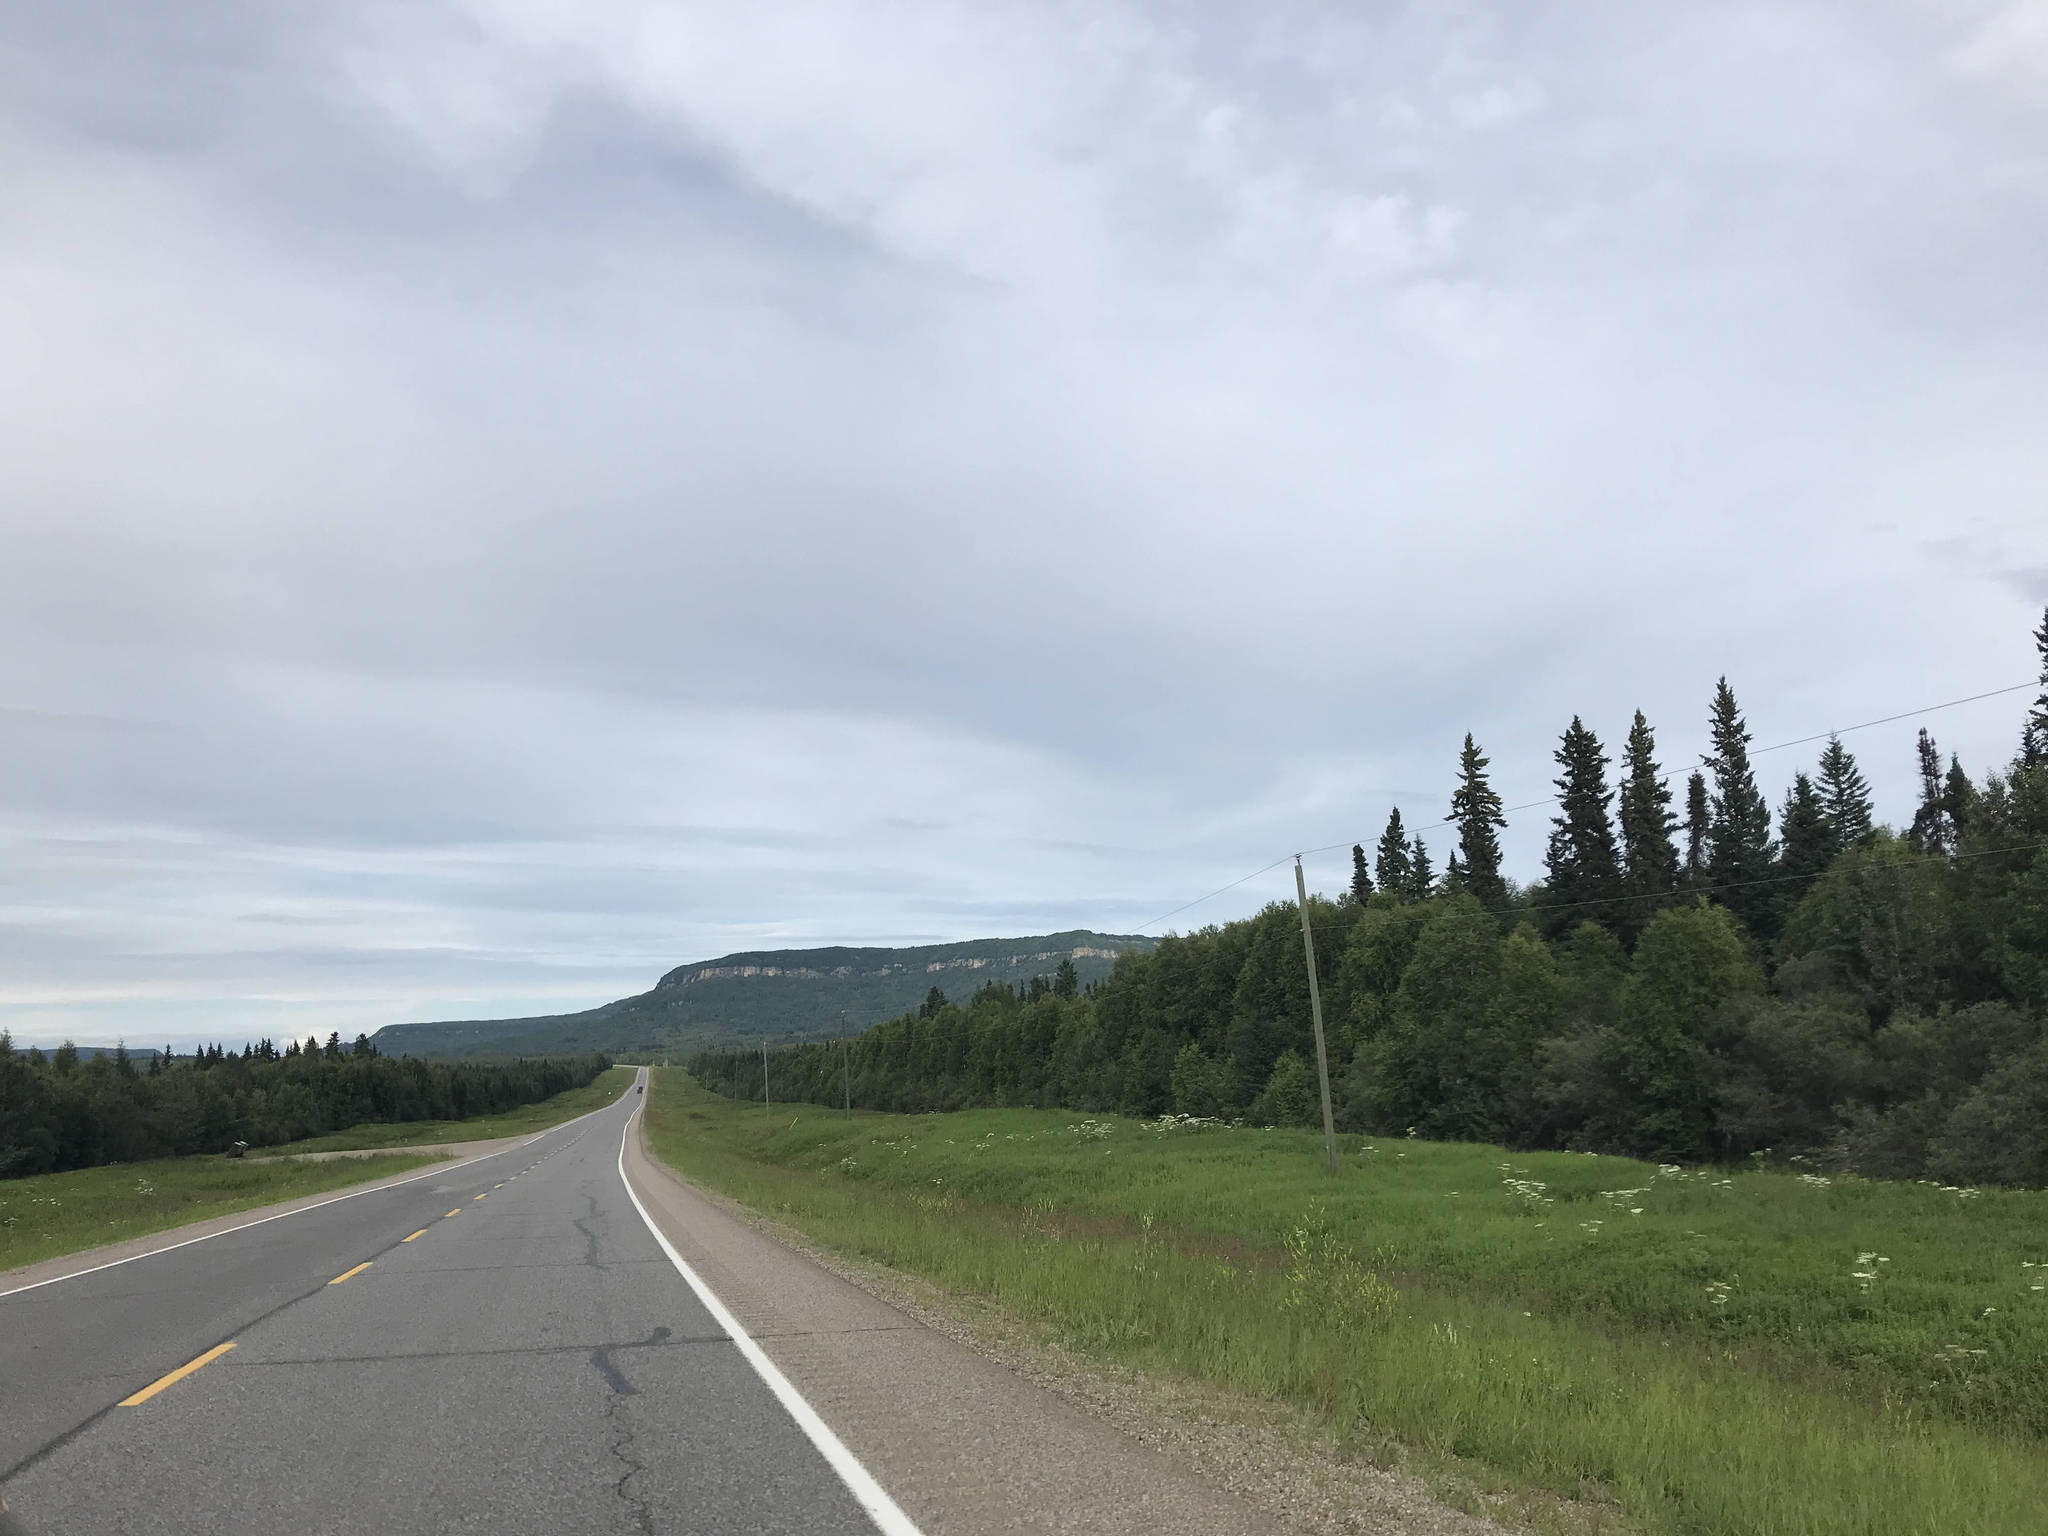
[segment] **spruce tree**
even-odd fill
[[[1557,930],[1581,920],[1612,921],[1616,915],[1611,905],[1621,893],[1621,867],[1608,806],[1613,798],[1607,783],[1608,758],[1597,737],[1576,715],[1563,735],[1555,759],[1564,772],[1555,781],[1561,813],[1554,818],[1546,855],[1548,903]]]
[[[1978,803],[1978,791],[1960,764],[1958,757],[1953,753],[1943,783],[1942,804],[1953,849],[1960,850],[1963,837],[1973,819]]]
[[[1411,900],[1423,900],[1433,894],[1434,878],[1433,864],[1429,850],[1422,836],[1417,834],[1409,848],[1409,871],[1407,893]]]
[[[1412,862],[1399,810],[1395,807],[1390,813],[1386,826],[1377,844],[1374,873],[1381,889],[1398,896],[1413,897]]]
[[[1624,890],[1632,899],[1616,913],[1616,926],[1631,938],[1677,887],[1679,867],[1673,836],[1676,820],[1670,809],[1672,795],[1656,758],[1654,734],[1641,710],[1637,710],[1628,736],[1618,800]]]
[[[1789,912],[1829,864],[1831,858],[1830,835],[1823,801],[1811,778],[1804,771],[1796,774],[1780,815],[1779,904],[1782,912]]]
[[[1480,751],[1469,731],[1461,749],[1458,786],[1451,798],[1451,818],[1459,828],[1458,866],[1462,885],[1489,908],[1497,910],[1506,905],[1507,891],[1500,869],[1501,855],[1496,829],[1506,826],[1501,799],[1491,786],[1486,771],[1490,762]]]
[[[1761,936],[1770,936],[1773,896],[1769,887],[1753,884],[1771,876],[1775,856],[1768,805],[1756,782],[1749,756],[1750,732],[1724,676],[1717,685],[1710,713],[1711,754],[1705,760],[1713,785],[1709,808],[1708,871],[1713,885],[1726,887],[1718,896]]]
[[[1870,788],[1851,754],[1836,737],[1831,737],[1820,757],[1818,791],[1822,808],[1830,858],[1847,848],[1865,843],[1873,834],[1873,803]]]
[[[1374,885],[1362,844],[1353,844],[1353,870],[1350,892],[1352,900],[1362,906],[1374,892]]]
[[[1710,813],[1706,782],[1703,773],[1694,770],[1688,781],[1686,826],[1687,842],[1683,885],[1690,890],[1700,890],[1709,883],[1708,858],[1710,831]]]
[[[2040,691],[2030,710],[2022,730],[2020,750],[2015,761],[2015,768],[2028,769],[2048,766],[2048,607],[2044,607],[2042,622],[2033,635],[2040,658]]]
[[[1943,772],[1937,745],[1924,727],[1919,730],[1916,746],[1921,787],[1919,802],[1909,829],[1909,839],[1917,850],[1926,854],[1946,854],[1953,851],[1951,829],[1944,801]]]

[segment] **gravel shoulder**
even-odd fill
[[[1196,1385],[1109,1376],[1036,1338],[996,1309],[953,1298],[913,1278],[822,1251],[786,1227],[684,1180],[651,1156],[637,1122],[626,1148],[626,1173],[672,1242],[928,1536],[957,1532],[1367,1532],[1422,1536],[1497,1536],[1507,1527],[1449,1506],[1417,1474],[1340,1458],[1267,1406],[1237,1402]],[[1475,1509],[1491,1501],[1465,1489],[1452,1495]]]

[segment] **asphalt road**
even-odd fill
[[[455,1169],[0,1298],[0,1497],[29,1536],[91,1532],[330,1533],[873,1532],[857,1492],[864,1474],[713,1299],[707,1304],[643,1219],[620,1174],[620,1143],[640,1099],[630,1092],[618,1104],[515,1148]]]

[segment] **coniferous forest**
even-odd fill
[[[269,1039],[231,1052],[216,1044],[182,1060],[156,1054],[140,1065],[123,1050],[87,1058],[69,1044],[50,1053],[17,1050],[0,1031],[0,1177],[16,1177],[129,1161],[222,1151],[237,1140],[256,1146],[278,1144],[374,1121],[456,1119],[513,1109],[589,1083],[612,1064],[602,1055],[489,1063],[447,1063],[380,1055],[362,1035],[349,1048],[337,1036],[290,1043],[280,1052]]]
[[[1544,879],[1519,889],[1503,877],[1498,831],[1507,823],[1480,744],[1466,736],[1449,805],[1456,842],[1441,871],[1396,810],[1374,847],[1354,847],[1350,887],[1335,900],[1310,899],[1340,1130],[1699,1160],[1763,1156],[1888,1178],[2048,1186],[2048,613],[2034,637],[2042,675],[2010,760],[1974,776],[1920,732],[1918,799],[1902,829],[1881,824],[1854,754],[1832,737],[1773,809],[1758,783],[1745,716],[1725,678],[1709,702],[1710,749],[1696,771],[1668,772],[1649,721],[1637,712],[1617,753],[1576,717],[1562,733]],[[1071,975],[981,988],[962,1007],[934,989],[920,1008],[846,1041],[787,1046],[767,1061],[770,1098],[903,1111],[1018,1105],[1307,1125],[1320,1121],[1299,911],[1278,902],[1259,914],[1122,955],[1109,979],[1082,990]],[[737,1097],[763,1097],[762,1055],[740,1051],[695,1055],[688,1068],[709,1087]]]

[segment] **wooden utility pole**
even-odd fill
[[[772,1106],[769,1095],[769,1076],[768,1043],[764,1037],[762,1044],[763,1075],[764,1085],[764,1113],[772,1113]]]
[[[1338,1167],[1328,1063],[1312,929],[1301,859],[1297,856],[1295,866],[1298,901],[1303,931],[1328,1174],[1335,1177]]]

